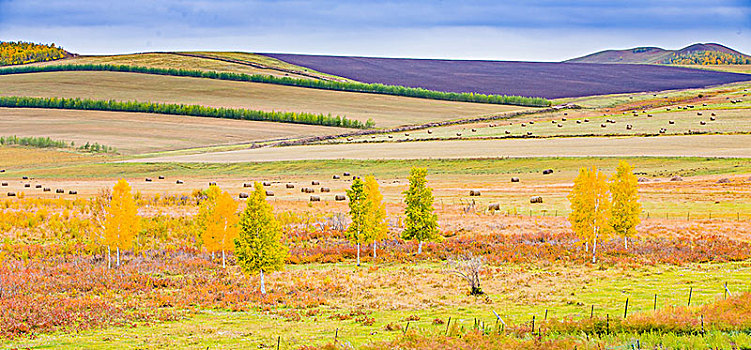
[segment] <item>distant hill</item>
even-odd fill
[[[751,64],[751,56],[742,53],[722,45],[714,43],[697,43],[678,50],[667,50],[657,47],[640,47],[622,50],[607,50],[576,58],[564,61],[567,63],[593,63],[616,64],[670,64],[693,65],[736,64]]]
[[[37,62],[51,61],[73,56],[72,54],[52,44],[39,44],[27,42],[10,42],[0,41],[0,66],[25,64]]]

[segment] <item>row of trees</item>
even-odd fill
[[[134,101],[96,100],[76,98],[48,98],[30,97],[0,96],[0,107],[25,108],[40,108],[135,112],[220,118],[262,121],[268,121],[353,128],[370,128],[375,126],[373,121],[369,120],[365,123],[339,116],[333,116],[329,114],[317,114],[301,112],[282,112],[274,111],[270,112],[257,110],[208,107],[197,105],[173,104]]]
[[[694,52],[674,55],[666,59],[664,63],[670,64],[691,65],[719,65],[742,64],[751,64],[751,57],[745,56],[735,55],[727,53],[714,51],[701,51],[699,52]]]
[[[7,65],[16,65],[36,62],[56,60],[63,58],[67,55],[66,51],[60,48],[56,47],[54,43],[49,45],[17,41],[19,42],[0,42],[0,66]]]
[[[538,107],[546,107],[551,105],[551,101],[544,98],[502,95],[490,95],[468,92],[459,93],[453,92],[446,92],[402,86],[353,82],[349,82],[283,77],[267,75],[194,70],[157,68],[122,65],[109,65],[89,64],[69,65],[28,66],[7,68],[0,70],[0,75],[42,72],[67,71],[102,71],[129,72],[162,75],[205,78],[223,80],[252,82],[341,91],[372,93],[421,98],[453,101],[527,106]]]
[[[36,137],[0,136],[0,145],[16,145],[40,148],[71,148],[75,147],[75,142],[69,142],[61,140],[54,140],[49,137]],[[77,148],[78,150],[82,151],[98,153],[105,153],[116,152],[115,148],[110,146],[87,142],[87,143]]]
[[[592,262],[596,263],[597,242],[604,240],[614,233],[624,237],[624,247],[628,250],[628,238],[636,233],[636,227],[640,222],[641,205],[638,201],[638,184],[631,167],[627,162],[621,161],[609,183],[606,175],[594,167],[590,169],[582,167],[575,181],[571,192],[568,196],[572,211],[568,218],[573,230],[584,243],[588,252],[591,242],[592,252]]]

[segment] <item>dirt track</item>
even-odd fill
[[[585,138],[575,137],[569,138],[445,141],[385,143],[370,143],[277,147],[187,155],[158,157],[134,160],[138,162],[195,162],[218,163],[278,161],[322,159],[394,159],[465,158],[523,157],[628,156],[687,156],[710,157],[751,157],[751,135],[693,135],[687,136],[636,137],[609,138],[591,137]]]

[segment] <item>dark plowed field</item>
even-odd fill
[[[319,71],[363,82],[418,87],[441,91],[515,95],[551,98],[574,97],[608,94],[703,87],[734,82],[751,80],[751,75],[663,66],[526,62],[409,59],[351,57],[283,54],[264,54],[271,57]]]

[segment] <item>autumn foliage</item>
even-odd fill
[[[60,48],[56,47],[54,43],[49,45],[24,42],[0,42],[0,66],[7,65],[14,65],[56,60],[63,58],[69,55],[66,51]]]

